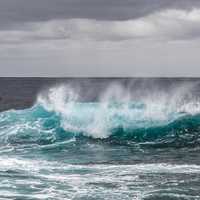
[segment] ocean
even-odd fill
[[[0,78],[0,199],[31,200],[136,200],[200,200],[200,79],[196,78]]]

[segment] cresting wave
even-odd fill
[[[45,92],[40,94],[35,105],[31,108],[23,110],[11,110],[0,113],[0,139],[1,145],[33,144],[45,145],[65,141],[76,138],[100,139],[104,141],[113,142],[120,144],[124,142],[127,144],[133,143],[173,146],[195,146],[200,144],[200,102],[192,98],[186,99],[186,93],[188,96],[188,90],[183,90],[179,87],[177,90],[172,92],[177,95],[168,94],[169,96],[165,94],[154,94],[141,98],[134,98],[121,86],[111,86],[100,96],[98,101],[94,102],[85,102],[81,100],[76,91],[69,86],[64,85],[52,88]]]

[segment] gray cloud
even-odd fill
[[[197,76],[200,74],[199,67],[200,59],[199,55],[200,33],[200,0],[0,0],[0,76],[7,76]]]
[[[0,0],[0,44],[18,44],[26,42],[48,40],[78,39],[89,39],[101,41],[104,40],[108,40],[117,41],[131,39],[155,39],[153,38],[169,40],[189,39],[198,38],[200,31],[199,27],[200,20],[200,16],[193,16],[199,19],[197,20],[190,20],[190,14],[195,9],[200,9],[200,0],[33,0]],[[177,9],[182,12],[177,14],[184,15],[181,19],[174,11],[165,16],[161,14],[167,10],[175,10]]]
[[[49,40],[49,41],[62,40],[75,40],[80,41],[87,40],[91,40],[99,42],[104,41],[113,41],[136,40],[143,40],[164,41],[187,40],[196,39],[200,37],[200,9],[194,9],[189,11],[173,9],[168,10],[163,10],[140,18],[122,21],[106,21],[90,19],[76,19],[54,20],[42,22],[26,23],[21,28],[20,30],[8,30],[0,31],[0,44],[13,44],[28,43],[32,42],[39,41],[39,42]]]
[[[122,20],[133,19],[147,15],[160,10],[170,8],[189,9],[200,6],[199,0],[33,0],[0,0],[0,29],[19,27],[19,23],[30,22],[36,22],[57,19],[81,18],[85,18],[101,20]]]

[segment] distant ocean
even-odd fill
[[[124,200],[200,200],[200,79],[179,78],[53,78],[0,78],[0,199],[35,200]]]

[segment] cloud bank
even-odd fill
[[[147,75],[154,76],[185,75],[189,74],[200,75],[200,70],[198,71],[200,60],[198,53],[200,45],[200,0],[55,0],[0,0],[0,74],[13,75],[17,74],[38,76],[42,75],[87,76],[139,76]],[[191,73],[187,66],[194,70]]]
[[[21,29],[22,30],[8,30],[0,31],[0,43],[24,43],[33,41],[50,40],[84,40],[107,41],[136,40],[144,39],[151,40],[162,40],[166,41],[173,40],[186,40],[198,38],[200,37],[200,9],[194,9],[190,11],[176,10],[167,10],[155,13],[144,17],[132,20],[120,21],[105,21],[89,19],[77,19],[55,20],[48,21],[44,22],[30,23],[25,23]]]

